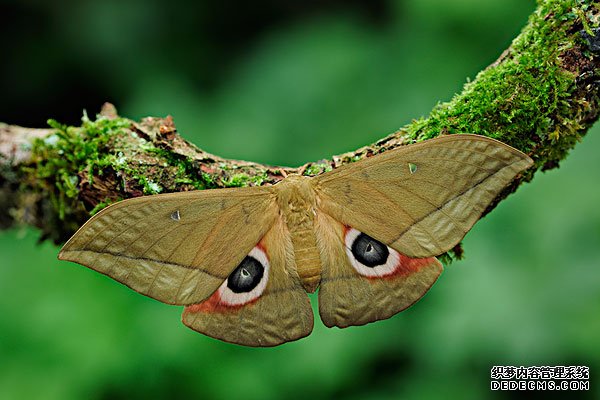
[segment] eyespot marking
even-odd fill
[[[179,221],[180,219],[180,214],[179,210],[177,210],[173,212],[170,217],[171,217],[171,219],[175,221]]]
[[[363,233],[357,236],[352,244],[351,251],[355,259],[362,264],[370,268],[385,264],[389,256],[389,251],[387,246]]]
[[[408,162],[410,163],[408,163],[409,171],[412,175],[413,174],[417,171],[417,165],[413,163]]]
[[[257,286],[263,277],[265,267],[255,258],[251,256],[246,256],[236,269],[231,273],[227,280],[227,286],[233,293],[245,293],[249,292]]]
[[[351,264],[359,274],[369,278],[379,278],[395,274],[400,265],[401,257],[398,252],[373,238],[353,228],[349,228],[345,234],[345,240],[346,252]]]
[[[252,302],[259,298],[265,289],[268,281],[270,265],[267,255],[260,245],[256,245],[237,267],[221,285],[215,294],[218,296],[220,305],[228,307],[242,306]]]

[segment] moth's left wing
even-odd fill
[[[107,207],[87,221],[65,245],[59,254],[59,259],[73,261],[91,268],[112,278],[145,295],[169,304],[184,305],[197,303],[208,298],[239,264],[273,225],[279,216],[274,195],[269,187],[244,188],[207,190],[139,197],[119,202]]]
[[[272,228],[249,254],[250,260],[241,264],[206,301],[185,308],[182,318],[183,323],[194,330],[225,341],[250,346],[273,346],[307,336],[313,329],[313,315],[309,299],[301,283],[297,272],[290,235],[283,221],[279,218]]]
[[[308,335],[312,331],[313,318],[309,300],[296,273],[289,235],[283,227],[274,195],[269,186],[187,192],[136,198],[114,204],[91,218],[68,242],[60,252],[59,258],[77,262],[109,276],[143,294],[169,304],[186,305],[182,321],[191,328],[216,338],[235,343],[254,346],[271,346]]]

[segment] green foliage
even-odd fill
[[[164,180],[160,181],[166,186],[167,191],[163,188],[159,188],[155,182],[148,182],[146,175],[146,170],[143,165],[129,165],[126,172],[135,177],[144,187],[144,194],[156,194],[162,191],[170,192],[177,191],[177,187],[184,185],[190,186],[194,189],[200,190],[205,189],[209,189],[217,187],[212,176],[204,172],[198,172],[193,165],[193,161],[185,157],[173,153],[173,152],[157,147],[152,146],[147,149],[149,153],[158,156],[159,161],[162,161],[164,166],[168,166],[169,174],[163,174]]]
[[[238,173],[232,175],[228,178],[223,181],[223,184],[227,187],[238,187],[247,186],[248,183],[250,179],[250,176],[244,173]]]

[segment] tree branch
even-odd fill
[[[80,127],[69,127],[50,121],[51,129],[32,129],[0,124],[0,227],[5,228],[18,224],[34,225],[43,231],[42,239],[50,238],[57,243],[63,242],[92,214],[111,202],[145,194],[238,186],[274,184],[290,173],[316,175],[350,162],[400,146],[444,134],[469,132],[496,138],[530,155],[535,160],[535,166],[520,176],[497,198],[488,211],[525,181],[530,181],[536,171],[555,168],[598,118],[600,82],[600,10],[598,4],[583,0],[542,0],[520,34],[498,60],[483,71],[449,102],[435,107],[427,118],[417,120],[371,145],[319,162],[310,162],[297,169],[277,167],[242,161],[224,159],[205,152],[180,137],[171,118],[146,118],[139,122],[119,117],[112,105],[106,104],[94,122],[85,116]]]

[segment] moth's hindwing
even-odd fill
[[[305,337],[312,331],[314,318],[308,297],[297,275],[290,236],[282,221],[278,220],[273,227],[213,295],[203,302],[185,308],[182,319],[184,324],[197,331],[219,339],[234,343],[252,346],[272,346]]]
[[[317,220],[317,230],[321,238],[319,242],[322,259],[322,277],[319,292],[319,313],[324,324],[329,327],[335,326],[343,328],[352,325],[360,325],[379,320],[388,318],[405,309],[420,299],[435,282],[442,271],[442,266],[436,258],[432,257],[420,259],[409,258],[396,250],[357,230],[344,225],[325,214],[320,214]]]

